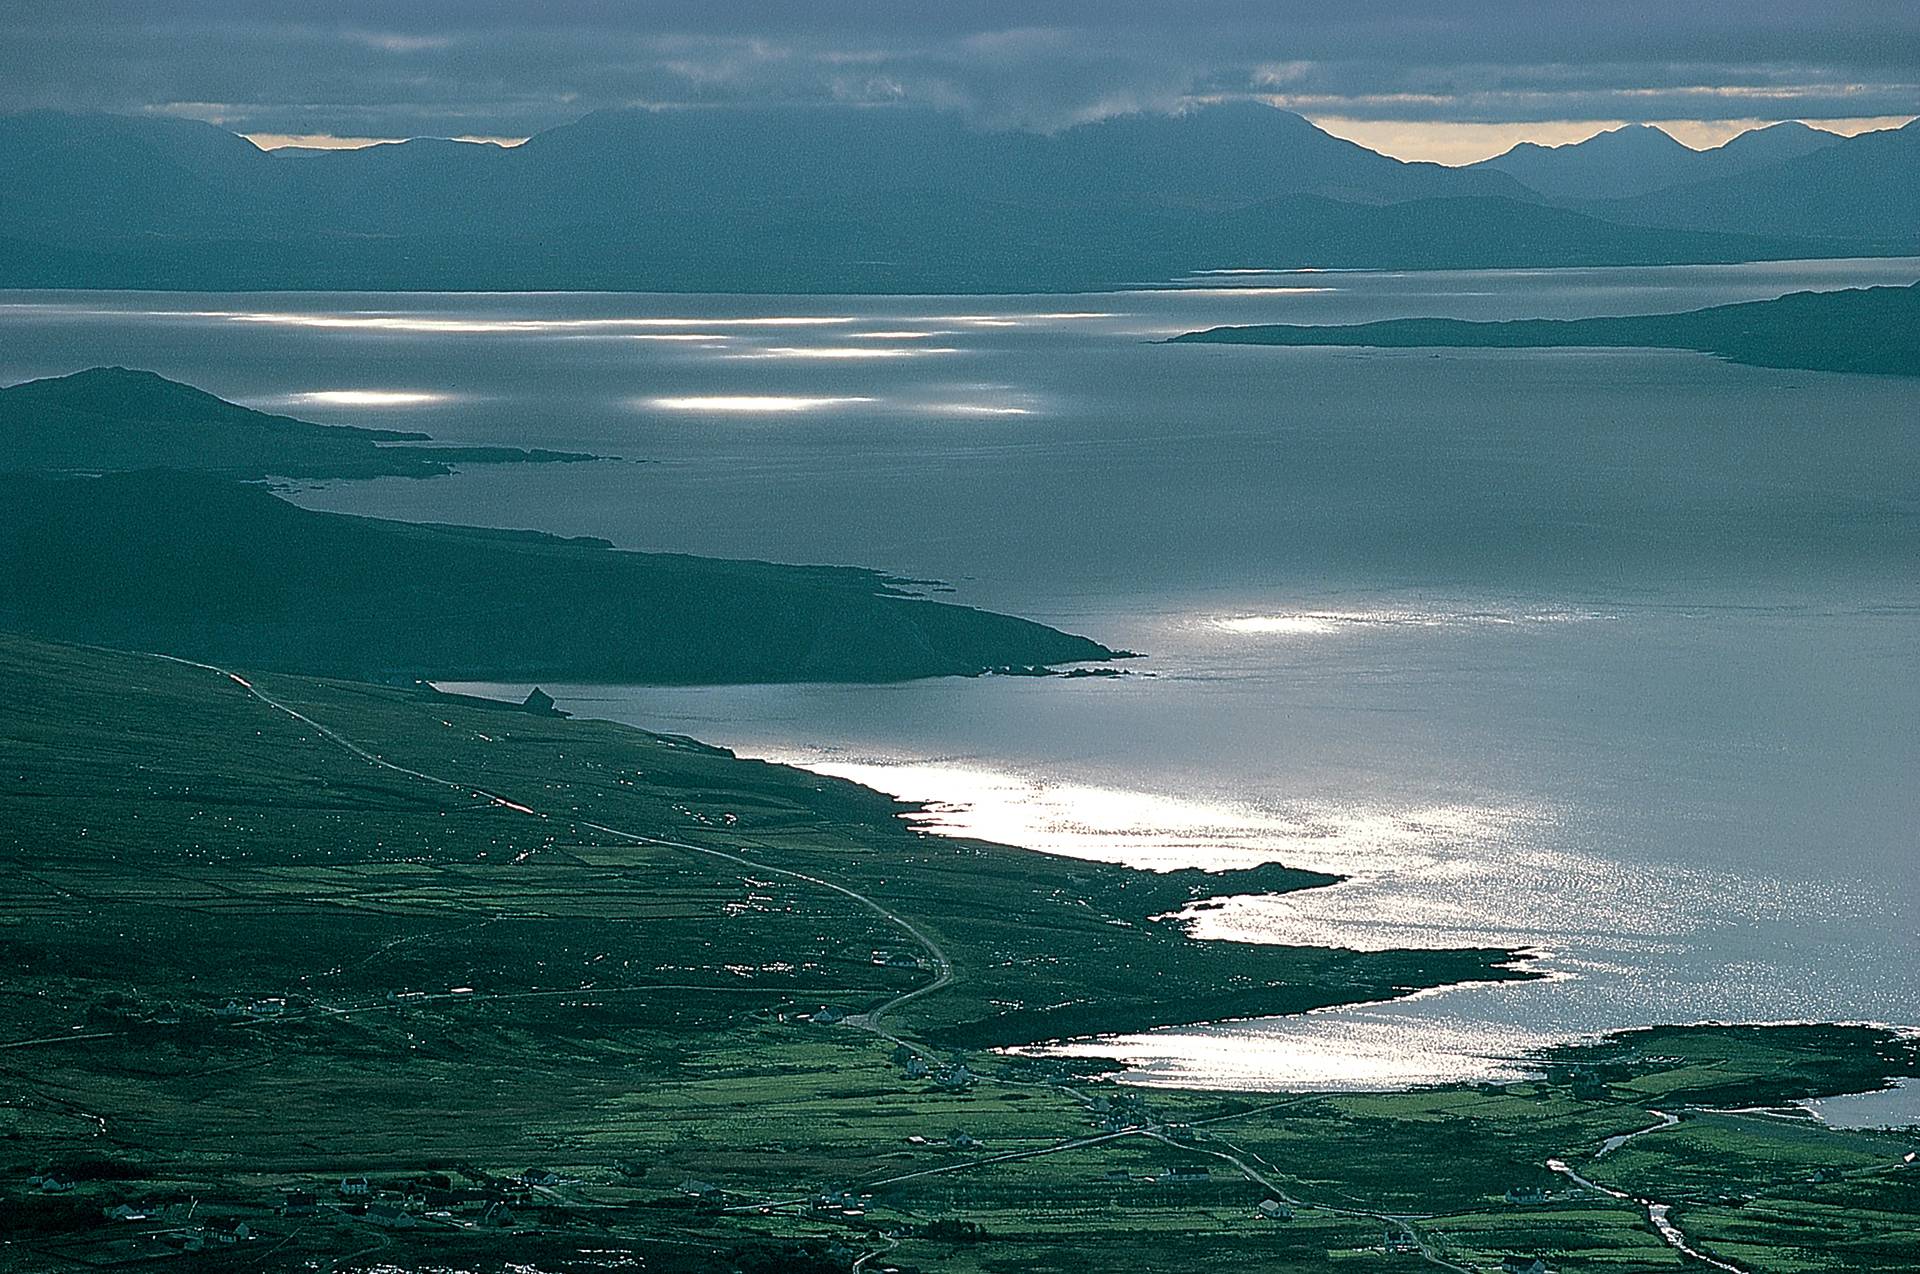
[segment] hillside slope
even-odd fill
[[[425,477],[446,474],[452,464],[575,461],[594,459],[582,454],[503,447],[428,447],[428,434],[317,424],[256,411],[147,371],[102,367],[0,388],[0,471],[98,473],[153,468],[183,469],[244,479],[272,476],[295,478]]]
[[[16,475],[0,505],[0,626],[37,635],[295,671],[366,678],[533,679],[675,683],[897,680],[1106,658],[1106,647],[1029,621],[910,596],[873,571],[617,551],[601,541],[569,540],[534,533],[411,524],[305,511],[260,488],[182,472],[148,471],[87,478]]]

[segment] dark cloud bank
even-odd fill
[[[1355,118],[1493,123],[1575,119],[1841,118],[1912,114],[1920,97],[1920,6],[1899,1],[1521,4],[1508,0],[1349,0],[1342,4],[1206,3],[674,3],[267,4],[209,0],[169,4],[18,1],[8,7],[0,49],[0,110],[34,107],[168,114],[210,120],[242,132],[368,136],[527,135],[608,106],[802,103],[907,104],[954,110],[983,125],[1046,128],[1132,111],[1177,109],[1197,101],[1264,95],[1301,112]]]

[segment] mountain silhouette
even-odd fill
[[[1587,210],[1612,220],[1645,225],[1689,224],[1708,231],[1775,234],[1847,244],[1868,243],[1889,252],[1908,252],[1920,244],[1920,120],[1899,129],[1866,133],[1777,162],[1719,174],[1631,198],[1587,205]]]
[[[1199,268],[1242,265],[1401,268],[1751,260],[1831,253],[1845,218],[1742,216],[1718,225],[1623,202],[1695,171],[1757,176],[1854,148],[1860,139],[1789,157],[1799,133],[1696,153],[1653,129],[1620,130],[1574,147],[1523,149],[1467,169],[1400,161],[1330,135],[1294,113],[1243,102],[1170,115],[1126,115],[1046,134],[980,131],[951,114],[915,109],[719,109],[601,111],[512,147],[426,139],[279,159],[209,124],[39,112],[0,118],[0,150],[11,192],[0,204],[0,285],[207,288],[595,288],[776,291],[1053,290],[1150,282]],[[1871,243],[1886,241],[1889,215],[1867,216]],[[1887,183],[1866,157],[1854,181]],[[1591,219],[1579,233],[1557,201]],[[1825,197],[1845,203],[1846,181]]]
[[[1744,132],[1720,146],[1703,150],[1692,149],[1653,125],[1631,125],[1601,133],[1580,142],[1556,146],[1521,143],[1501,155],[1467,166],[1468,170],[1506,173],[1543,196],[1570,203],[1632,197],[1679,185],[1721,177],[1790,160],[1843,142],[1843,138],[1793,120]]]

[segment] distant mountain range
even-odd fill
[[[1755,131],[1712,151],[1694,152],[1653,129],[1624,129],[1564,148],[1523,147],[1464,169],[1399,161],[1327,134],[1299,116],[1259,104],[1231,104],[1171,115],[1127,115],[1048,134],[976,131],[947,113],[904,109],[603,111],[511,147],[427,140],[280,158],[218,128],[190,121],[34,112],[0,118],[0,285],[219,288],[634,288],[772,291],[1044,290],[1157,282],[1194,269],[1249,265],[1405,268],[1728,261],[1920,249],[1920,128],[1843,139],[1793,124]]]
[[[1580,142],[1557,146],[1522,143],[1499,156],[1466,167],[1466,171],[1498,172],[1512,176],[1536,192],[1551,199],[1592,200],[1631,197],[1682,184],[1728,176],[1787,161],[1845,142],[1842,137],[1794,121],[1747,131],[1715,149],[1693,150],[1655,126],[1631,125],[1598,134]]]
[[[1617,129],[1571,145],[1548,148],[1526,143],[1466,170],[1508,174],[1547,198],[1608,221],[1639,226],[1684,226],[1703,231],[1778,235],[1834,243],[1855,242],[1908,252],[1920,239],[1920,119],[1904,127],[1843,138],[1793,121],[1751,130],[1714,149],[1693,151],[1657,128],[1641,125]]]

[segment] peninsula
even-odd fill
[[[0,388],[0,471],[97,473],[156,468],[188,470],[238,479],[274,477],[310,479],[442,476],[458,464],[579,462],[597,458],[578,453],[490,446],[431,446],[428,434],[345,426],[326,426],[254,410],[151,372],[117,367],[99,367]]]
[[[1219,327],[1176,335],[1170,343],[1240,344],[1278,346],[1350,346],[1388,348],[1534,348],[1579,347],[1663,348],[1706,352],[1733,362],[1762,367],[1907,376],[1920,375],[1920,283],[1908,286],[1793,293],[1776,299],[1719,306],[1681,313],[1562,320],[1534,319],[1484,323],[1442,318],[1397,319],[1354,325],[1256,325]]]
[[[461,526],[425,525],[308,511],[280,498],[258,479],[444,475],[451,464],[591,460],[573,453],[412,445],[424,435],[321,425],[260,413],[148,372],[106,367],[0,390],[0,483],[0,626],[37,636],[247,663],[254,667],[386,681],[420,678],[685,683],[814,681],[869,682],[1004,671],[1026,674],[1115,656],[1106,646],[1035,622],[923,598],[909,582],[857,567],[787,565],[617,550],[607,541]]]

